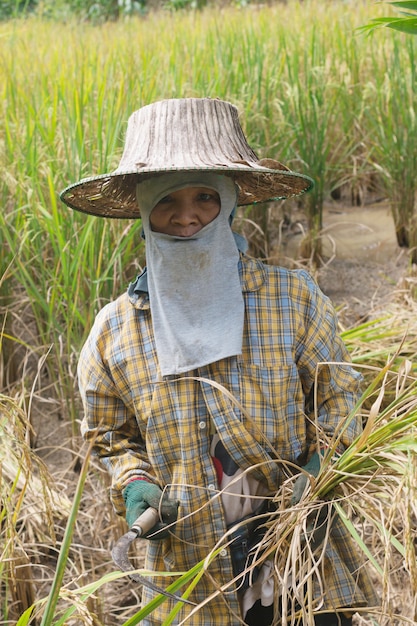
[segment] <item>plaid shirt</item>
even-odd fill
[[[146,567],[154,571],[186,571],[206,556],[226,531],[221,499],[216,496],[216,472],[210,453],[210,428],[213,421],[238,466],[247,467],[265,459],[265,436],[282,459],[297,463],[310,449],[316,438],[315,419],[330,437],[352,408],[358,396],[360,375],[352,369],[345,346],[337,334],[337,322],[333,307],[307,272],[268,266],[242,255],[239,267],[246,311],[242,355],[210,364],[179,378],[169,377],[161,379],[158,368],[148,295],[144,292],[125,294],[106,306],[98,315],[80,357],[79,378],[85,413],[81,431],[87,440],[95,437],[95,450],[112,477],[111,496],[117,513],[124,514],[122,490],[134,476],[145,476],[163,486],[169,485],[169,495],[180,502],[179,519],[173,536],[163,541],[148,542]],[[214,599],[189,622],[198,626],[217,623],[238,625],[239,606],[236,593]],[[195,603],[204,600],[215,590],[215,584],[233,579],[229,552],[224,549],[210,566],[208,572],[198,585],[191,598]],[[362,591],[343,593],[350,585],[335,581],[329,601],[336,606],[352,606],[352,602],[363,603]],[[266,471],[256,476],[271,490],[278,490],[280,472]],[[351,422],[343,434],[340,444],[348,446],[360,431],[359,420]],[[161,624],[172,606],[168,599],[150,618],[147,624]],[[225,387],[238,400],[236,404],[217,387],[207,384],[209,379]],[[155,582],[166,588],[170,578],[154,577]],[[152,591],[144,589],[144,602],[151,600]],[[190,608],[185,606],[180,612],[181,620]]]

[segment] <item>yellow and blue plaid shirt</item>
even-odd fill
[[[241,255],[239,268],[245,304],[245,319],[242,355],[215,362],[178,378],[161,379],[155,347],[148,293],[131,290],[106,306],[99,313],[80,356],[79,381],[85,413],[81,429],[86,440],[95,438],[94,449],[111,475],[111,497],[117,513],[124,514],[123,489],[131,479],[142,476],[169,488],[169,495],[180,502],[179,519],[173,536],[166,540],[149,542],[146,567],[155,571],[186,571],[206,556],[226,532],[221,498],[216,496],[216,471],[210,454],[211,424],[227,439],[230,453],[239,466],[247,467],[260,461],[252,440],[263,450],[266,438],[281,459],[296,463],[307,454],[316,439],[318,422],[320,431],[331,437],[357,401],[361,377],[352,367],[346,348],[338,336],[336,315],[330,302],[306,271],[267,266],[257,260]],[[236,593],[214,598],[188,622],[200,626],[222,622],[222,626],[238,624],[239,606]],[[196,602],[204,601],[218,585],[233,578],[229,553],[224,549],[209,567],[210,576],[203,577],[190,598]],[[349,580],[329,582],[326,596],[330,606],[350,606],[364,603],[367,591]],[[361,426],[359,419],[351,421],[343,433],[340,444],[348,446],[359,433]],[[280,473],[261,472],[258,477],[270,490],[279,489]],[[161,624],[172,606],[167,599],[145,624]],[[345,555],[351,562],[347,569],[351,572],[361,564],[342,545],[338,551],[342,563]],[[170,579],[155,577],[154,582],[166,587]],[[230,397],[206,381],[212,381],[228,390]],[[150,601],[153,591],[144,589],[144,602]],[[178,624],[190,609],[185,606],[179,613]]]

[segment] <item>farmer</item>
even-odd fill
[[[193,612],[187,623],[197,626],[250,624],[261,626],[278,619],[280,590],[274,584],[271,561],[266,560],[252,576],[240,575],[245,568],[247,548],[259,541],[262,531],[257,514],[268,515],[269,500],[289,474],[284,462],[305,467],[315,475],[320,465],[318,431],[324,446],[357,400],[360,378],[350,365],[347,352],[336,332],[336,312],[307,272],[269,266],[246,255],[246,242],[231,229],[235,207],[295,196],[311,189],[312,180],[271,159],[259,160],[244,138],[235,106],[215,98],[168,99],[145,106],[130,116],[121,164],[113,173],[82,180],[64,190],[60,197],[71,208],[102,217],[141,219],[146,249],[146,268],[121,297],[105,306],[98,315],[79,359],[79,382],[85,413],[81,430],[111,475],[111,498],[117,514],[124,515],[129,526],[149,505],[159,510],[161,519],[147,534],[146,569],[158,572],[186,572],[207,556],[216,545],[224,545],[188,599],[197,603],[210,599],[196,611],[189,605],[182,605],[176,624]],[[339,535],[339,546],[329,540],[329,566],[320,611],[315,618],[317,625],[351,624],[352,609],[374,602],[373,590],[357,556]],[[160,625],[174,606],[168,598],[142,623]],[[360,423],[353,421],[344,431],[339,446],[348,446],[360,431]],[[295,482],[293,504],[300,500],[307,481],[305,472]],[[144,586],[143,603],[148,603],[156,593]],[[166,588],[170,578],[154,576],[153,581]],[[229,529],[232,546],[221,540]]]

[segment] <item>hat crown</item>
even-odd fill
[[[238,165],[256,165],[258,158],[247,142],[239,121],[237,108],[229,102],[208,98],[187,98],[185,99],[169,99],[156,102],[143,107],[132,114],[128,121],[124,151],[116,172],[176,169],[225,168]]]

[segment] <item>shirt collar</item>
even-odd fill
[[[239,265],[239,270],[242,292],[251,292],[258,291],[266,281],[266,269],[264,264],[260,260],[246,256],[245,254],[241,254]]]

